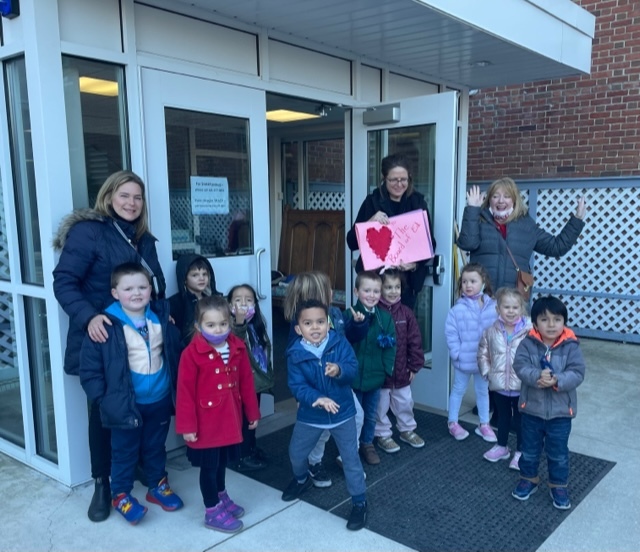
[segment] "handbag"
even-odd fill
[[[527,302],[530,300],[531,291],[534,283],[534,278],[532,274],[521,270],[516,262],[514,257],[508,246],[505,240],[505,246],[510,257],[516,269],[517,276],[516,279],[516,286],[519,291],[523,296]]]

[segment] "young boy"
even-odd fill
[[[582,383],[585,373],[585,364],[575,334],[565,326],[567,321],[567,308],[557,297],[547,296],[534,301],[531,311],[532,329],[517,348],[513,366],[522,383],[519,404],[521,420],[522,455],[519,461],[521,479],[512,493],[513,498],[524,501],[537,490],[539,483],[538,470],[540,457],[543,447],[546,451],[549,477],[549,487],[554,507],[564,510],[571,507],[567,486],[569,474],[569,458],[568,441],[571,428],[571,419],[577,415],[577,399],[576,388]]]
[[[183,345],[187,344],[193,332],[195,307],[199,299],[205,296],[217,296],[222,295],[216,289],[215,275],[209,260],[200,255],[188,254],[179,257],[176,264],[176,275],[179,291],[169,298],[171,315],[182,336]]]
[[[380,391],[386,377],[392,375],[396,355],[395,336],[395,324],[389,312],[378,307],[381,294],[382,283],[380,275],[373,271],[363,271],[356,278],[354,294],[359,298],[354,308],[345,311],[345,320],[353,317],[355,312],[361,312],[368,323],[368,331],[365,338],[353,344],[359,366],[358,374],[354,380],[352,386],[364,412],[364,422],[360,436],[360,453],[367,464],[374,465],[381,462],[373,444]]]
[[[417,425],[413,410],[414,403],[411,391],[411,383],[416,374],[424,366],[424,356],[420,329],[413,311],[401,302],[402,289],[404,285],[402,273],[397,269],[387,269],[382,276],[382,293],[380,301],[380,308],[389,312],[394,320],[396,332],[396,352],[393,375],[387,376],[380,394],[377,411],[377,421],[375,429],[376,440],[379,448],[388,453],[398,452],[400,447],[392,436],[392,425],[388,415],[389,409],[393,412],[399,432],[399,439],[415,448],[423,448],[426,442],[415,432]]]
[[[138,263],[127,263],[116,267],[111,276],[112,294],[115,300],[104,312],[111,321],[106,326],[108,337],[105,343],[94,343],[87,335],[84,339],[80,355],[80,381],[89,399],[99,402],[102,424],[112,430],[112,453],[111,486],[113,507],[131,524],[137,524],[148,511],[131,494],[136,466],[140,455],[149,486],[146,501],[159,505],[166,511],[178,510],[184,503],[170,488],[165,467],[166,455],[165,444],[174,407],[175,388],[180,350],[178,330],[169,321],[169,310],[167,301],[156,301],[150,309],[152,287],[149,273]]]
[[[283,493],[282,500],[291,501],[297,498],[314,483],[308,472],[308,456],[325,429],[329,430],[337,445],[342,459],[347,488],[352,498],[352,509],[346,527],[351,530],[359,530],[365,526],[367,510],[364,474],[357,450],[354,397],[350,387],[358,366],[352,347],[345,338],[334,330],[329,330],[327,305],[312,299],[301,303],[297,309],[295,331],[301,337],[290,345],[287,351],[288,385],[299,406],[289,449],[294,478]]]

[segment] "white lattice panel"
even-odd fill
[[[6,222],[4,213],[3,194],[0,186],[0,279],[9,280],[10,278],[9,258],[8,245],[6,237]]]
[[[15,341],[15,333],[13,325],[14,316],[11,295],[6,293],[0,293],[0,371],[7,370],[11,370],[17,368],[17,355]]]
[[[308,202],[307,209],[314,210],[344,210],[344,192],[311,192],[308,197]]]
[[[588,190],[538,189],[536,220],[540,227],[556,235],[562,230],[571,213],[575,212],[577,198],[584,192],[587,199],[588,208],[585,227],[576,245],[563,257],[556,259],[536,254],[534,263],[535,287],[568,291],[562,298],[567,302],[572,326],[603,332],[640,333],[639,301],[609,297],[596,297],[572,295],[570,291],[615,295],[638,296],[640,287],[640,275],[638,260],[640,248],[640,235],[637,230],[637,214],[640,209],[640,190],[636,188],[592,188]]]

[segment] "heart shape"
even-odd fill
[[[367,229],[366,236],[366,240],[374,254],[383,262],[386,258],[392,242],[392,233],[388,226],[382,226],[380,229],[372,228]]]

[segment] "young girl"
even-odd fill
[[[346,324],[342,313],[338,307],[331,306],[332,298],[331,280],[325,273],[318,271],[298,273],[288,287],[284,302],[284,315],[286,320],[290,321],[290,330],[287,348],[300,339],[295,330],[296,320],[296,313],[299,305],[308,300],[317,300],[328,306],[330,328],[343,335],[352,343],[364,338],[367,333],[367,326],[364,322],[364,316],[360,313]],[[309,472],[314,486],[319,488],[332,486],[332,481],[322,465],[322,461],[326,443],[331,436],[328,430],[322,433],[316,446],[309,455]],[[356,402],[356,428],[359,435],[364,419],[364,414],[357,399]]]
[[[424,357],[421,334],[416,318],[411,309],[401,303],[402,285],[402,273],[396,269],[388,269],[382,275],[382,291],[379,306],[390,313],[394,321],[396,330],[396,354],[393,375],[387,377],[381,390],[377,410],[375,434],[378,445],[384,452],[391,453],[399,451],[400,447],[392,437],[392,425],[388,415],[389,408],[395,416],[400,440],[415,448],[422,448],[426,442],[414,432],[417,427],[413,411],[413,402],[410,385],[415,375],[424,366]]]
[[[516,451],[509,465],[510,469],[519,470],[518,462],[521,455],[520,415],[518,409],[521,382],[513,369],[513,362],[517,347],[531,328],[530,320],[525,316],[526,308],[525,300],[516,288],[500,288],[496,294],[498,320],[484,332],[478,348],[478,360],[480,373],[488,381],[490,390],[494,392],[495,406],[498,412],[498,429],[497,444],[483,455],[486,460],[493,462],[509,458],[510,452],[507,446],[508,437],[511,427],[515,428],[517,439]]]
[[[187,456],[193,465],[200,468],[200,486],[205,507],[205,527],[225,532],[237,532],[244,526],[239,519],[244,513],[244,509],[233,502],[227,494],[225,483],[225,469],[229,461],[237,461],[239,443],[243,440],[241,423],[243,410],[251,429],[256,429],[260,416],[248,354],[243,341],[230,333],[230,310],[226,298],[210,296],[201,298],[196,307],[196,332],[191,342],[183,352],[179,363],[176,410],[176,432],[183,435],[187,445]]]
[[[274,383],[274,376],[271,358],[271,344],[266,327],[265,321],[261,313],[255,290],[249,284],[242,284],[233,287],[228,293],[227,298],[231,308],[232,318],[232,332],[243,340],[248,351],[258,403],[259,405],[261,393],[270,391]],[[245,472],[258,470],[267,466],[264,453],[256,446],[256,434],[255,429],[250,429],[246,417],[242,425],[243,439],[240,449],[240,461],[237,467],[238,471]]]
[[[449,402],[448,424],[450,434],[457,440],[464,440],[470,434],[458,424],[459,411],[469,380],[473,375],[480,424],[474,432],[488,442],[496,442],[497,439],[489,424],[489,402],[487,381],[480,376],[477,357],[478,346],[484,330],[491,326],[497,318],[495,302],[491,297],[491,288],[486,271],[480,264],[472,263],[463,267],[458,286],[459,298],[448,314],[445,326],[445,335],[455,371],[453,384]]]

